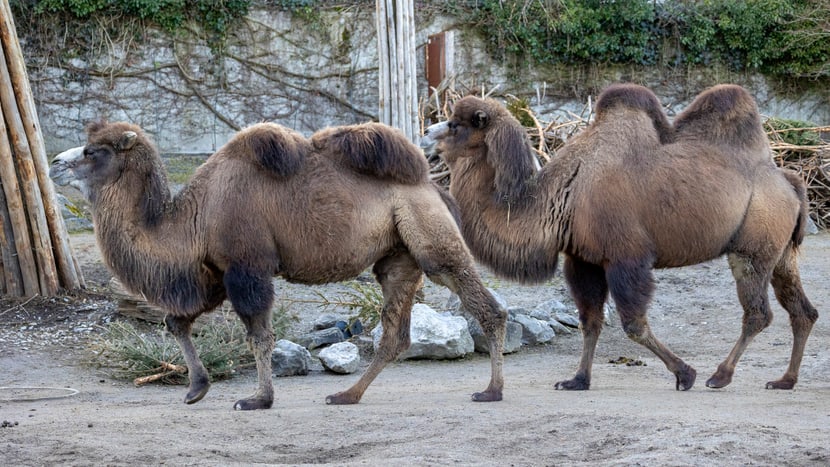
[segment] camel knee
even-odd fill
[[[173,336],[190,336],[193,320],[194,319],[176,316],[168,314],[164,317],[164,322],[167,329]]]
[[[628,338],[640,344],[645,344],[650,334],[650,330],[647,321],[641,318],[629,319],[625,319],[623,316],[622,321],[622,327]]]
[[[746,313],[743,322],[744,332],[750,335],[754,335],[766,328],[772,323],[773,316],[771,311],[759,311],[751,313]]]

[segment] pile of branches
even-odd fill
[[[769,137],[774,159],[777,165],[798,172],[807,184],[811,218],[820,229],[830,228],[830,143],[822,139],[820,135],[830,133],[830,127],[796,127],[783,120],[770,118],[763,123]],[[593,108],[590,99],[580,115],[571,114],[571,120],[546,122],[540,121],[524,100],[511,96],[506,96],[506,106],[526,128],[540,167],[555,157],[556,152],[569,138],[588,126],[593,116]],[[473,94],[483,97],[491,97],[495,90],[467,90],[458,93],[453,86],[434,90],[431,98],[422,108],[424,113],[421,117],[421,122],[436,122],[446,120],[451,113],[452,104],[465,95]],[[442,186],[448,186],[450,179],[449,169],[438,155],[428,155],[431,168],[431,178]]]
[[[776,164],[799,173],[807,185],[811,217],[820,229],[830,228],[830,143],[823,140],[819,135],[830,132],[830,127],[786,128],[772,124],[773,119],[769,119],[765,125]]]

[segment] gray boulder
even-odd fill
[[[307,375],[312,365],[312,358],[310,352],[302,346],[287,340],[283,339],[277,341],[271,357],[272,365],[272,373],[276,376],[284,376]]]
[[[359,348],[350,342],[340,342],[332,345],[321,350],[317,356],[325,369],[340,374],[349,374],[354,373],[358,369],[360,362]]]
[[[504,345],[504,353],[506,354],[518,351],[522,345],[522,339],[523,329],[521,325],[513,321],[508,320],[506,324],[506,333]],[[469,317],[468,319],[468,330],[473,338],[475,351],[482,353],[489,353],[489,343],[476,319]]]
[[[522,338],[523,344],[530,345],[542,344],[550,342],[556,334],[548,323],[524,314],[517,313],[513,316],[513,320],[521,325],[523,329],[523,333]]]
[[[399,359],[450,359],[459,358],[474,351],[474,343],[468,328],[467,320],[462,317],[438,313],[430,307],[420,303],[414,305],[412,309],[410,332],[411,342],[410,348],[401,355]],[[372,332],[374,349],[377,350],[383,331],[382,325],[378,325]]]
[[[327,345],[341,342],[345,340],[343,332],[337,327],[318,330],[302,336],[297,339],[298,343],[309,350],[313,350],[320,347]]]

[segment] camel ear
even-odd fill
[[[131,149],[137,140],[137,133],[132,131],[125,131],[118,140],[115,145],[115,150],[123,151]]]
[[[526,187],[526,181],[532,177],[535,171],[527,133],[518,121],[511,117],[500,119],[486,131],[485,140],[487,147],[487,162],[496,169],[495,186],[495,196],[498,201],[510,201],[524,198]]]
[[[487,126],[489,121],[489,117],[487,113],[482,110],[477,110],[473,116],[471,122],[474,128],[481,129]]]

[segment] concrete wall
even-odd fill
[[[22,44],[49,154],[84,143],[83,125],[99,118],[136,122],[153,135],[163,153],[212,153],[238,129],[260,121],[275,121],[308,134],[326,126],[359,123],[377,118],[377,58],[374,9],[354,7],[337,11],[325,11],[311,24],[279,11],[255,10],[231,37],[226,55],[218,59],[201,40],[171,37],[158,31],[148,31],[139,46],[104,42],[97,52],[55,63],[26,50],[26,40]],[[704,88],[719,82],[737,82],[750,88],[764,114],[802,120],[824,125],[830,124],[830,92],[820,89],[786,96],[774,90],[763,77],[706,70],[668,70],[601,67],[582,69],[525,69],[494,64],[484,49],[484,42],[450,17],[417,14],[418,70],[424,70],[424,49],[428,36],[446,29],[456,30],[454,52],[455,82],[458,89],[477,87],[527,98],[542,119],[571,119],[571,114],[584,114],[587,101],[605,84],[623,79],[652,86],[672,115]],[[420,94],[426,99],[427,89],[424,73],[419,71]]]

